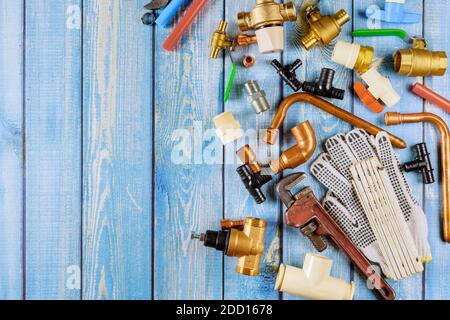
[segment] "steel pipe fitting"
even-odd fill
[[[421,39],[413,39],[413,47],[408,49],[401,49],[396,52],[394,56],[394,68],[397,73],[412,77],[436,76],[440,76],[444,75],[447,69],[448,63],[447,55],[445,51],[428,51],[425,40]]]
[[[210,58],[215,59],[217,58],[220,51],[228,48],[232,46],[233,42],[231,38],[226,34],[227,22],[223,20],[221,20],[219,26],[219,27],[213,34],[211,41],[211,49]]]
[[[306,19],[309,25],[309,31],[301,40],[302,45],[308,50],[319,44],[324,45],[328,44],[340,34],[342,26],[350,20],[350,17],[345,10],[338,11],[335,15],[331,16],[322,16],[320,10],[316,7],[309,6],[306,10]]]
[[[263,112],[265,112],[270,109],[270,106],[266,98],[266,94],[265,91],[261,90],[257,81],[253,80],[248,80],[244,85],[246,91],[248,96],[248,100],[251,104],[255,112],[255,113],[259,114]]]
[[[445,241],[450,243],[450,198],[450,187],[449,183],[450,167],[450,132],[447,123],[440,117],[432,113],[422,112],[424,113],[399,114],[401,113],[387,112],[384,119],[386,125],[398,125],[404,123],[415,123],[426,122],[431,123],[436,126],[439,131],[441,138],[441,162],[442,170],[441,174],[442,178],[442,201],[443,205],[442,209],[443,211],[442,215],[443,223],[443,238]]]

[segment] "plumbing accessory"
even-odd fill
[[[309,25],[309,31],[301,40],[302,45],[308,50],[319,44],[326,45],[336,38],[340,34],[342,26],[350,20],[350,17],[345,10],[341,10],[337,12],[334,16],[322,16],[319,8],[311,6],[306,9],[306,19]]]
[[[354,163],[350,168],[352,178],[351,182],[361,204],[364,212],[374,233],[375,237],[380,245],[381,252],[387,263],[387,267],[392,273],[394,280],[400,280],[417,273],[423,272],[424,268],[419,256],[418,251],[403,215],[393,186],[390,182],[386,170],[381,164],[377,157],[373,157]]]
[[[339,134],[326,141],[325,146],[326,152],[318,156],[311,166],[311,172],[317,180],[327,187],[329,191],[323,201],[323,205],[337,223],[357,246],[370,260],[379,264],[384,274],[390,277],[398,276],[395,270],[391,270],[392,265],[389,261],[393,257],[383,255],[381,248],[385,245],[384,238],[377,238],[365,212],[364,202],[359,200],[353,184],[357,181],[352,176],[352,166],[371,158],[378,158],[381,164],[380,169],[384,168],[388,176],[389,183],[395,190],[389,193],[395,197],[394,202],[398,203],[404,220],[409,228],[408,233],[412,236],[422,262],[427,262],[431,260],[431,252],[428,240],[428,227],[426,217],[422,208],[413,197],[403,173],[397,156],[386,133],[382,132],[373,137],[360,129],[355,129],[346,134]],[[394,246],[390,244],[388,248]]]
[[[262,186],[271,181],[273,176],[267,175],[261,175],[261,165],[257,162],[255,154],[248,144],[236,151],[238,156],[244,164],[237,168],[237,172],[247,190],[254,199],[257,204],[261,204],[267,199],[261,190]]]
[[[316,82],[304,82],[302,86],[303,91],[311,93],[315,95],[342,100],[344,100],[345,90],[340,89],[333,87],[333,83],[335,72],[335,70],[327,68],[322,68],[319,80]]]
[[[310,187],[306,187],[296,194],[292,194],[291,190],[307,177],[305,173],[293,173],[282,179],[276,186],[276,192],[280,197],[282,201],[287,208],[285,215],[286,224],[297,229],[310,240],[316,249],[320,252],[327,248],[327,244],[322,237],[328,237],[334,243],[344,252],[345,252],[360,273],[366,277],[373,285],[377,293],[385,300],[391,300],[395,299],[395,294],[393,290],[385,280],[374,269],[372,265],[362,253],[335,222],[320,204]]]
[[[173,50],[178,42],[182,37],[185,32],[191,25],[197,16],[209,0],[193,0],[191,5],[187,10],[184,16],[181,18],[176,26],[165,41],[162,46],[165,50],[169,51]]]
[[[236,224],[229,221],[221,224],[235,225],[237,227],[225,228],[220,231],[213,231],[209,230],[202,234],[192,234],[190,239],[197,239],[203,242],[206,247],[216,248],[216,250],[222,251],[228,256],[238,257],[236,271],[241,274],[251,276],[257,276],[259,273],[259,267],[262,254],[264,250],[264,240],[267,227],[267,222],[264,220],[250,217],[246,218],[244,222],[238,220]]]
[[[154,11],[152,11],[144,14],[141,18],[141,20],[144,25],[149,25],[147,26],[154,25],[156,19],[156,15],[155,15]]]
[[[232,58],[230,58],[231,60],[231,69],[229,77],[225,91],[224,96],[224,103],[226,103],[229,99],[230,94],[231,90],[234,80],[236,72],[236,67],[237,67],[236,63],[233,62]]]
[[[356,127],[363,129],[371,134],[375,135],[384,130],[356,116],[351,113],[332,104],[319,97],[317,97],[309,93],[296,93],[289,96],[282,101],[279,106],[270,127],[266,131],[264,141],[270,144],[274,144],[278,135],[278,131],[281,127],[286,116],[287,112],[292,105],[298,102],[305,102],[311,104],[316,107],[339,118],[340,119]],[[400,138],[388,133],[388,135],[394,146],[401,148],[406,148],[406,143]]]
[[[385,114],[385,125],[398,125],[404,123],[413,123],[428,122],[434,124],[439,130],[441,138],[441,143],[442,189],[443,215],[442,213],[443,221],[443,240],[450,243],[450,194],[450,187],[449,183],[450,175],[450,133],[446,122],[438,116],[432,113],[419,113],[403,114],[390,112]]]
[[[357,95],[360,99],[363,104],[367,107],[374,112],[378,114],[382,112],[384,108],[372,94],[365,87],[361,82],[356,82],[354,85],[354,90]]]
[[[239,139],[243,136],[243,132],[238,121],[235,120],[231,112],[225,112],[220,114],[213,118],[213,121],[216,127],[216,134],[221,140],[224,145]]]
[[[450,113],[450,102],[449,100],[430,89],[423,85],[419,83],[416,83],[412,86],[411,90],[413,93],[434,104],[441,108],[448,113]]]
[[[169,4],[163,9],[155,22],[158,26],[163,27],[168,27],[170,23],[181,7],[186,1],[184,0],[171,0]]]
[[[256,61],[255,57],[253,56],[247,55],[249,56],[245,56],[243,60],[243,65],[245,68],[249,68],[253,67]]]
[[[241,34],[237,36],[236,41],[239,46],[248,46],[252,44],[257,42],[257,40],[256,35]]]
[[[381,75],[375,66],[364,73],[360,75],[362,79],[368,86],[368,90],[376,99],[380,99],[386,106],[391,107],[397,104],[401,99],[398,93],[394,89],[391,82],[388,78]]]
[[[420,22],[422,18],[420,14],[410,13],[406,12],[405,7],[405,0],[386,0],[384,10],[376,9],[372,6],[366,9],[366,17],[370,19],[378,20],[387,22],[391,23],[408,24],[415,24]]]
[[[426,143],[419,143],[414,148],[416,153],[416,157],[413,161],[403,164],[403,170],[406,172],[419,171],[422,175],[422,177],[425,184],[431,184],[435,182],[434,171],[430,157],[430,153],[428,151]]]
[[[302,65],[302,62],[299,58],[290,65],[284,66],[276,59],[274,59],[271,63],[283,80],[296,92],[300,90],[302,86],[301,82],[297,79],[295,71]]]
[[[358,29],[360,30],[355,30],[352,32],[352,36],[355,37],[368,37],[387,36],[395,36],[400,38],[408,42],[410,38],[406,31],[405,31],[401,29]]]
[[[293,146],[282,153],[279,159],[270,162],[269,165],[272,171],[276,174],[280,173],[287,169],[293,169],[304,163],[310,159],[314,153],[316,146],[316,138],[315,133],[309,121],[305,121],[292,128],[291,131],[297,143]]]
[[[261,114],[259,113],[265,112],[270,109],[270,106],[266,98],[266,94],[265,91],[261,90],[256,80],[248,80],[244,85],[246,91],[248,96],[248,100],[251,104],[256,114]]]
[[[169,0],[152,0],[152,1],[144,6],[145,9],[150,10],[158,10],[163,8],[171,1]]]
[[[238,13],[238,24],[241,31],[255,30],[255,32],[259,48],[261,53],[269,53],[284,50],[284,31],[283,24],[287,21],[296,21],[297,15],[295,5],[291,2],[284,4],[277,3],[273,0],[256,0],[256,6],[249,12],[242,12]]]
[[[287,265],[281,264],[279,270],[275,285],[275,289],[288,294],[318,300],[352,300],[355,292],[355,282],[348,283],[344,281],[330,276],[333,261],[326,257],[311,253],[307,253],[305,257],[302,269]]]
[[[213,34],[211,41],[211,49],[210,58],[215,59],[217,58],[220,51],[228,48],[232,46],[233,42],[231,38],[226,34],[227,22],[223,20],[221,20],[218,28]]]
[[[422,76],[420,77],[429,76],[441,76],[445,74],[448,64],[447,56],[445,51],[429,51],[424,39],[415,38],[413,41],[413,47],[408,49],[401,49],[396,52],[394,56],[394,68],[397,73],[413,77]]]
[[[372,63],[374,56],[374,48],[367,46],[362,46],[356,43],[349,43],[344,41],[338,40],[334,48],[331,60],[350,69],[354,69],[360,73],[368,71]]]

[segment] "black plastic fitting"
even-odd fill
[[[202,240],[204,244],[204,246],[214,248],[219,251],[221,251],[225,252],[227,248],[229,240],[229,230],[215,231],[208,230],[201,238],[200,240]]]
[[[416,154],[416,159],[410,162],[404,164],[403,167],[404,171],[407,172],[417,171],[421,173],[423,180],[425,184],[431,184],[435,182],[434,171],[431,161],[429,152],[428,152],[426,143],[421,143],[414,146]]]
[[[322,68],[320,76],[318,82],[304,82],[302,87],[303,91],[311,93],[319,96],[343,100],[345,94],[345,90],[339,89],[333,87],[333,82],[335,74],[335,70],[328,68]]]
[[[261,192],[261,187],[267,183],[272,180],[272,176],[268,175],[263,175],[259,173],[254,173],[248,165],[243,165],[239,167],[236,170],[239,175],[244,185],[252,197],[253,197],[257,204],[263,203],[266,199],[265,195]]]
[[[302,87],[302,83],[297,79],[295,71],[297,69],[302,65],[302,60],[298,59],[292,63],[293,64],[287,66],[283,66],[277,59],[274,59],[271,64],[275,68],[277,72],[281,77],[295,92],[299,91]]]

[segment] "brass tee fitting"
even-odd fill
[[[315,133],[309,121],[304,122],[299,124],[290,130],[296,140],[297,144],[288,149],[282,153],[279,159],[270,162],[270,168],[275,174],[280,173],[286,169],[293,169],[309,160],[312,156],[316,148],[316,138]]]
[[[445,51],[436,51],[436,52],[428,50],[424,39],[415,38],[413,41],[413,47],[408,49],[401,49],[396,52],[394,56],[394,68],[397,73],[412,77],[423,76],[441,76],[445,74],[448,64],[447,56]]]
[[[220,51],[232,46],[233,42],[231,38],[226,34],[227,22],[223,20],[221,20],[219,26],[219,27],[213,34],[211,42],[211,49],[210,58],[215,59],[217,58]]]
[[[290,2],[285,4],[281,4],[277,3],[273,0],[256,0],[256,6],[249,12],[242,12],[238,13],[238,24],[241,31],[254,30],[271,26],[282,26],[285,21],[296,21],[297,17],[296,9],[294,3]]]
[[[301,40],[302,45],[308,50],[319,44],[324,45],[328,44],[340,34],[341,27],[350,20],[350,17],[345,10],[341,10],[337,12],[334,16],[322,16],[319,8],[310,6],[306,10],[306,19],[310,27],[308,32]]]

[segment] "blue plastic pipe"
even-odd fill
[[[371,7],[367,8],[366,13],[367,18],[377,20],[383,21],[391,23],[408,24],[415,24],[420,22],[422,18],[420,14],[409,13],[405,11],[405,4],[401,3],[386,1],[385,4],[384,10],[374,9]]]
[[[158,17],[155,22],[157,26],[163,27],[165,28],[169,26],[172,20],[177,13],[179,9],[187,0],[171,0],[171,1],[160,13]]]

